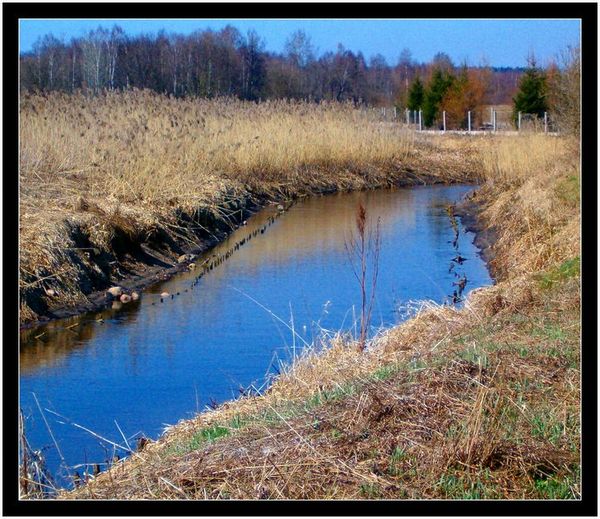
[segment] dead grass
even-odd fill
[[[504,155],[490,148],[482,154],[488,180],[476,196],[483,209],[482,220],[498,232],[494,263],[499,282],[495,286],[471,292],[464,309],[424,306],[416,317],[376,338],[362,354],[342,337],[334,337],[324,351],[308,351],[277,379],[265,395],[244,397],[174,426],[164,436],[75,491],[58,496],[63,499],[575,499],[580,498],[580,346],[579,203],[574,199],[571,176],[579,178],[578,155],[569,142],[556,140],[548,145],[556,161],[548,161],[548,155],[530,151],[530,146],[548,144],[534,136],[511,141],[516,158],[501,159]],[[491,168],[490,152],[500,163]],[[500,182],[493,175],[494,171],[504,171]]]
[[[579,156],[576,142],[545,136],[471,139],[424,137],[417,142],[400,128],[378,124],[348,106],[275,103],[258,105],[227,101],[175,100],[143,92],[89,98],[56,95],[24,98],[21,113],[21,290],[42,298],[49,287],[64,293],[60,304],[76,303],[84,294],[80,281],[97,267],[96,255],[114,259],[115,238],[137,244],[170,227],[182,230],[178,214],[203,210],[222,212],[226,204],[251,196],[284,197],[327,189],[355,189],[423,178],[447,181],[481,177],[486,181],[475,197],[482,209],[480,220],[498,234],[492,265],[499,284],[472,292],[465,310],[425,306],[417,317],[375,339],[362,354],[342,336],[330,339],[323,349],[308,351],[281,375],[264,395],[245,397],[172,427],[163,437],[73,492],[60,494],[61,499],[430,499],[571,499],[579,497],[580,409],[580,276]],[[37,314],[24,299],[22,318],[34,318]],[[106,284],[119,274],[109,270],[97,275]]]
[[[578,498],[579,407],[578,328],[570,327],[577,312],[577,298],[560,302],[561,324],[549,323],[549,313],[530,309],[525,319],[507,310],[482,319],[476,305],[463,312],[432,308],[404,326],[394,330],[361,355],[354,346],[337,339],[323,355],[309,354],[278,380],[264,397],[247,397],[173,427],[159,442],[150,444],[126,462],[119,463],[81,489],[60,498],[129,499],[391,499],[475,498],[510,499],[547,498],[548,484],[564,498]],[[553,336],[542,346],[539,338]],[[509,292],[501,296],[511,305]]]
[[[542,270],[545,266],[559,263],[580,254],[580,230],[579,195],[580,177],[578,145],[576,141],[541,135],[530,134],[520,138],[502,138],[487,142],[482,149],[482,160],[486,182],[478,196],[484,200],[493,200],[482,214],[482,218],[491,225],[495,222],[503,222],[496,247],[497,252],[492,263],[501,277],[514,276]]]
[[[297,103],[280,101],[257,104],[231,100],[173,99],[142,90],[91,97],[54,93],[47,95],[25,95],[20,102],[20,241],[21,319],[27,322],[50,309],[84,301],[91,288],[103,288],[120,279],[120,257],[115,251],[115,243],[126,240],[136,245],[168,239],[193,243],[202,224],[199,213],[208,213],[220,220],[250,199],[276,200],[323,191],[358,189],[401,183],[477,179],[475,163],[465,140],[455,139],[415,141],[415,136],[399,125],[383,124],[372,120],[371,113],[353,109],[350,105]],[[88,249],[96,249],[106,255],[90,254]],[[56,291],[52,298],[46,297],[49,289]]]

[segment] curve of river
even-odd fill
[[[238,397],[240,388],[262,385],[280,362],[289,361],[303,341],[293,338],[289,325],[309,344],[325,331],[356,330],[354,319],[360,307],[359,287],[353,273],[345,245],[354,226],[356,207],[361,200],[371,221],[381,218],[381,253],[372,322],[373,330],[400,322],[410,301],[427,299],[440,303],[449,302],[458,279],[467,276],[465,292],[493,282],[473,243],[474,236],[464,230],[458,221],[459,241],[455,248],[455,232],[444,204],[458,202],[473,186],[429,186],[331,195],[300,201],[260,233],[277,208],[268,208],[257,214],[225,241],[195,262],[223,253],[256,229],[258,234],[194,284],[198,271],[187,272],[144,292],[140,301],[102,312],[62,320],[22,333],[20,356],[20,399],[28,440],[34,449],[42,449],[49,469],[63,485],[65,473],[49,427],[68,466],[102,463],[114,456],[114,447],[83,429],[87,429],[117,444],[124,444],[123,435],[134,445],[136,436],[158,437],[165,427],[204,409],[207,405]],[[166,291],[175,296],[160,302],[160,293]],[[458,251],[466,261],[453,263]]]

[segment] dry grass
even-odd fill
[[[227,180],[260,188],[265,183],[281,185],[305,181],[303,169],[342,168],[347,165],[392,163],[406,158],[412,143],[410,133],[371,124],[367,115],[348,106],[335,104],[315,105],[283,102],[247,103],[231,100],[171,99],[148,92],[132,92],[92,98],[73,96],[27,97],[23,100],[21,114],[21,172],[27,188],[30,181],[53,185],[66,197],[72,192],[87,193],[92,197],[114,196],[123,201],[167,201],[173,199],[194,206],[230,187]]]
[[[21,318],[29,321],[47,307],[67,306],[83,301],[90,288],[102,288],[119,279],[119,259],[114,242],[124,238],[136,244],[167,237],[182,242],[174,230],[193,241],[195,232],[181,222],[182,213],[199,226],[198,212],[207,211],[218,219],[249,198],[278,199],[327,190],[361,189],[403,182],[473,180],[476,171],[471,155],[462,151],[469,144],[458,139],[415,141],[414,134],[397,125],[374,122],[371,114],[340,104],[309,104],[279,101],[256,104],[232,100],[174,99],[144,91],[136,91],[89,98],[82,95],[29,95],[22,98],[20,113],[20,190]],[[103,263],[85,248],[107,253]],[[45,296],[49,288],[57,293],[53,299]]]
[[[278,378],[265,395],[242,398],[172,427],[164,436],[75,491],[59,495],[65,499],[519,499],[576,499],[580,497],[580,350],[579,201],[578,196],[579,156],[569,142],[552,140],[556,163],[548,162],[546,154],[531,154],[530,146],[547,142],[528,137],[511,141],[515,156],[506,159],[490,169],[490,150],[482,152],[488,180],[476,196],[483,208],[482,220],[498,232],[494,265],[500,281],[494,286],[471,292],[464,309],[424,306],[416,317],[380,336],[362,354],[342,337],[334,337],[325,351],[309,351]],[[492,170],[506,172],[501,182],[490,176]]]
[[[501,232],[498,239],[497,250],[493,263],[501,277],[507,276],[509,271],[512,276],[538,271],[551,264],[556,264],[580,254],[580,220],[579,205],[580,175],[578,142],[566,139],[531,134],[520,138],[501,138],[486,143],[481,152],[486,182],[479,196],[484,200],[493,200],[482,214],[482,218],[491,224],[502,221]]]

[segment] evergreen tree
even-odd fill
[[[518,118],[518,112],[529,114],[534,114],[539,117],[543,117],[544,113],[548,109],[546,75],[537,67],[534,58],[529,60],[529,65],[519,84],[519,90],[514,98],[513,118],[516,122]]]
[[[424,90],[424,86],[419,77],[417,76],[412,83],[409,92],[408,97],[407,106],[409,110],[420,110],[423,106],[425,92]]]
[[[438,118],[440,105],[445,95],[454,82],[454,77],[449,73],[436,68],[433,73],[432,77],[425,95],[423,106],[423,113],[424,123],[426,127],[433,125],[434,121]]]

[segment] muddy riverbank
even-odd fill
[[[274,199],[264,194],[253,194],[223,203],[210,210],[199,209],[194,213],[175,211],[170,222],[160,222],[158,226],[138,232],[128,232],[127,225],[114,221],[113,237],[101,251],[95,245],[93,235],[85,230],[93,226],[66,225],[62,240],[76,245],[66,252],[77,277],[68,281],[45,271],[40,272],[42,282],[32,281],[20,290],[21,306],[33,310],[26,315],[35,315],[34,320],[21,316],[21,329],[30,328],[54,320],[100,310],[110,305],[106,297],[106,290],[115,284],[129,291],[142,291],[153,284],[170,279],[174,275],[188,268],[188,263],[178,263],[178,258],[187,254],[198,255],[217,245],[238,228],[253,214],[268,205],[282,206],[286,209],[297,200],[311,196],[321,196],[339,191],[334,185],[320,188],[305,188],[298,192],[290,192],[287,197]],[[436,171],[442,164],[434,164],[428,171],[418,174],[410,168],[404,168],[384,183],[367,181],[360,187],[370,189],[392,185],[399,187],[448,183]],[[470,181],[473,177],[472,167],[455,171],[456,179]],[[53,282],[49,284],[43,282],[44,274]]]

